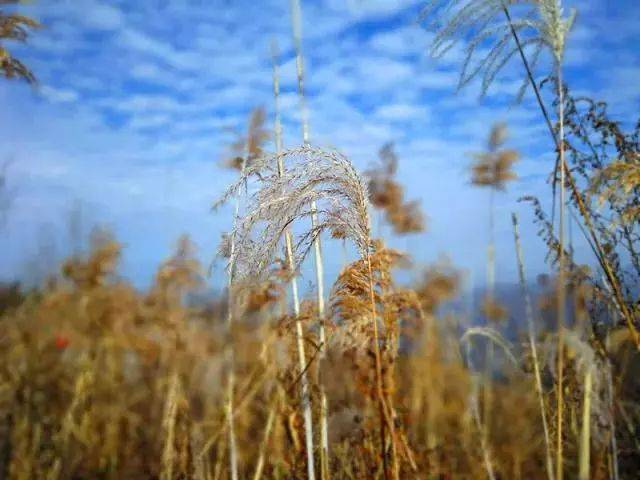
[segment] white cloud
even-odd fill
[[[394,56],[406,56],[410,54],[426,54],[428,46],[429,38],[432,36],[416,25],[412,25],[381,32],[372,37],[369,42],[371,46],[374,50],[383,54]]]
[[[78,92],[68,88],[56,88],[46,85],[42,85],[39,89],[42,95],[52,102],[57,103],[69,103],[76,102],[79,98]]]
[[[124,17],[121,11],[115,6],[95,1],[82,1],[75,4],[80,16],[88,27],[103,30],[115,30],[123,26],[124,22]]]
[[[429,118],[429,113],[427,108],[423,106],[412,105],[401,103],[395,103],[393,104],[387,104],[380,107],[376,110],[376,116],[382,120],[397,121],[415,121],[426,122]]]

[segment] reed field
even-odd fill
[[[73,254],[40,284],[0,283],[0,479],[193,479],[197,480],[320,479],[483,479],[640,479],[640,120],[613,121],[604,102],[576,94],[564,79],[565,44],[579,18],[559,0],[426,0],[417,22],[434,35],[424,51],[445,59],[454,43],[465,47],[458,87],[479,81],[485,92],[508,61],[522,67],[520,95],[536,99],[537,120],[546,130],[539,142],[556,159],[547,166],[546,198],[526,196],[519,200],[532,212],[540,242],[547,251],[547,274],[532,282],[520,234],[523,221],[514,213],[509,219],[513,234],[512,249],[497,249],[491,233],[481,300],[471,303],[462,295],[465,273],[452,262],[438,261],[425,268],[414,265],[414,252],[392,248],[386,236],[423,235],[430,213],[408,193],[396,175],[405,161],[391,143],[382,146],[368,168],[360,171],[341,150],[314,144],[309,137],[310,109],[305,98],[304,1],[291,0],[289,21],[295,54],[300,120],[298,144],[283,144],[278,45],[273,45],[272,107],[253,106],[245,128],[218,164],[236,178],[224,191],[211,191],[211,216],[232,215],[230,231],[215,245],[217,269],[200,263],[187,233],[176,241],[175,252],[159,265],[150,288],[142,290],[118,273],[123,247],[109,231],[94,228],[88,250]],[[492,233],[496,219],[495,197],[517,179],[514,168],[522,154],[512,146],[509,125],[496,121],[472,158],[451,159],[469,165],[466,181],[486,193],[486,223]],[[0,69],[1,81],[37,84],[37,71],[12,54],[13,41],[31,42],[45,26],[20,13],[20,1],[0,1]],[[501,299],[496,263],[512,263],[518,269],[516,308]],[[577,263],[568,233],[569,224],[591,254],[587,265]],[[326,273],[327,254],[344,258],[337,277]],[[227,288],[214,295],[199,295],[213,276]],[[540,57],[550,58],[543,76],[533,77]]]

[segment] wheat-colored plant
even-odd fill
[[[391,413],[382,389],[382,370],[379,343],[377,312],[373,290],[371,266],[371,246],[367,186],[348,159],[340,153],[309,146],[300,146],[259,160],[214,203],[214,208],[225,202],[241,188],[245,181],[255,174],[260,173],[260,187],[249,199],[246,213],[239,221],[233,233],[237,241],[235,264],[240,278],[261,278],[272,261],[285,231],[295,222],[317,213],[317,223],[296,237],[292,251],[296,265],[300,265],[312,248],[315,240],[323,231],[336,232],[354,242],[362,259],[366,260],[370,286],[371,320],[373,327],[373,342],[376,359],[376,374],[382,423],[388,428],[392,438],[392,446],[396,447],[395,428],[391,419]],[[286,169],[281,174],[272,168],[280,161],[285,161]],[[391,468],[395,478],[399,474],[397,458],[393,458]],[[312,201],[316,203],[316,210],[311,207]]]

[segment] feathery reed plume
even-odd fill
[[[385,355],[389,356],[390,362],[394,362],[398,352],[396,346],[399,335],[399,318],[406,320],[421,310],[422,299],[419,293],[409,289],[398,288],[393,284],[391,272],[395,268],[408,267],[407,257],[399,251],[386,247],[377,239],[372,246],[371,262],[373,271],[375,300],[380,316],[384,319],[382,331]],[[339,323],[339,328],[333,336],[334,342],[340,343],[343,348],[365,351],[370,347],[370,340],[372,335],[370,318],[368,265],[364,259],[359,259],[342,269],[332,289],[331,302],[332,315]],[[438,298],[433,302],[439,302],[449,294],[447,286],[443,286],[439,292],[435,292],[437,287],[430,288],[429,294]]]
[[[270,137],[269,133],[265,126],[266,116],[265,111],[263,107],[257,107],[251,111],[246,135],[241,135],[231,144],[229,149],[231,154],[222,161],[223,166],[240,171],[243,169],[243,165],[248,166],[255,159],[264,154],[264,144]]]
[[[409,202],[404,202],[403,195],[403,188],[394,178],[397,170],[398,160],[392,143],[387,143],[379,150],[379,164],[364,173],[368,178],[370,201],[373,206],[384,211],[387,221],[392,225],[394,232],[398,234],[413,233],[424,231],[425,218],[421,211],[419,202],[415,201]]]
[[[294,308],[298,356],[301,379],[301,392],[307,454],[307,469],[309,477],[313,479],[315,475],[313,453],[313,433],[311,404],[307,373],[306,358],[304,343],[304,335],[302,323],[297,281],[295,274],[297,267],[292,238],[289,226],[285,226],[284,230],[286,257],[289,270],[291,291]],[[277,177],[281,179],[285,172],[282,154],[282,128],[280,119],[279,100],[279,79],[277,59],[277,50],[274,43],[273,48],[273,83],[275,118],[275,132]]]
[[[236,247],[233,256],[237,279],[261,279],[275,257],[279,241],[286,230],[294,221],[310,217],[312,213],[311,202],[316,201],[317,205],[318,223],[295,239],[292,252],[298,266],[312,248],[314,240],[323,231],[333,232],[337,230],[354,242],[361,256],[365,258],[369,250],[368,200],[361,195],[367,195],[367,187],[347,158],[338,152],[310,146],[303,146],[285,150],[277,154],[260,158],[214,202],[213,209],[217,208],[238,192],[245,182],[258,173],[261,177],[260,188],[248,198],[247,212],[239,220],[233,232],[236,240]],[[285,162],[287,169],[280,173],[274,167],[280,161]],[[258,230],[257,238],[253,235]]]
[[[395,288],[392,282],[391,269],[406,264],[406,257],[398,251],[384,247],[381,241],[372,241],[372,252],[368,258],[362,258],[350,264],[342,270],[334,286],[331,298],[331,304],[334,316],[339,320],[340,334],[334,335],[346,350],[356,356],[356,361],[362,357],[372,359],[374,371],[378,375],[378,365],[384,365],[379,372],[382,387],[383,397],[380,397],[380,384],[373,386],[366,380],[362,381],[367,396],[379,404],[381,418],[388,429],[392,442],[390,446],[393,463],[392,467],[394,476],[399,474],[399,466],[394,458],[398,455],[396,441],[400,441],[403,455],[413,470],[417,471],[413,455],[400,428],[396,428],[396,413],[393,406],[392,398],[394,391],[394,366],[397,361],[401,322],[407,330],[421,322],[422,316],[420,300],[413,290]],[[380,328],[370,320],[373,307],[381,319]],[[381,433],[381,445],[386,453],[386,435]],[[371,348],[372,339],[379,339],[380,346]],[[369,367],[363,375],[368,379]],[[388,469],[384,455],[383,459],[384,467]]]
[[[567,33],[573,25],[575,14],[573,10],[568,18],[563,18],[559,0],[464,0],[431,0],[422,11],[421,18],[425,19],[435,10],[440,10],[439,15],[427,24],[427,28],[435,29],[436,33],[431,46],[431,54],[436,57],[442,57],[462,38],[467,39],[470,32],[465,48],[465,56],[459,80],[458,88],[462,88],[477,76],[481,77],[481,91],[483,96],[499,73],[513,56],[528,49],[532,49],[531,59],[529,65],[531,69],[535,68],[544,49],[549,48],[555,58],[561,58]],[[519,19],[512,19],[507,7],[514,4],[530,6]],[[511,38],[523,34],[524,40],[511,44]],[[518,95],[519,100],[524,94],[527,84],[526,78]],[[504,12],[506,16],[506,22],[499,19]],[[483,48],[488,42],[492,42],[489,49]],[[475,60],[477,54],[482,55],[479,60]]]
[[[551,445],[544,398],[540,368],[536,343],[536,337],[531,298],[527,287],[524,266],[523,254],[519,236],[518,221],[516,214],[512,212],[512,219],[518,269],[518,273],[521,290],[525,306],[525,314],[530,348],[533,362],[534,374],[536,385],[536,390],[538,398],[545,442],[546,466],[547,476],[549,480],[553,480],[554,471],[551,450]]]
[[[23,15],[15,14],[8,14],[0,10],[0,41],[11,40],[21,42],[26,42],[32,29],[40,28],[40,23],[33,19]],[[22,79],[31,84],[36,83],[36,78],[29,68],[18,59],[12,56],[10,52],[0,42],[0,74],[6,78],[11,79]],[[3,0],[0,5],[12,3],[18,3],[18,0]]]
[[[303,145],[309,145],[309,131],[308,112],[306,104],[304,85],[304,59],[302,49],[302,16],[300,0],[291,0],[290,4],[291,8],[292,31],[296,56],[296,67],[299,101],[300,99],[300,107]],[[319,322],[320,361],[324,356],[326,351],[325,312],[324,285],[324,267],[320,236],[313,241],[316,278],[317,299]],[[321,480],[326,480],[330,478],[329,465],[328,424],[327,416],[328,404],[323,382],[321,366],[318,366],[318,382],[320,386],[320,398],[321,404],[320,408],[321,444],[320,454]],[[311,220],[312,228],[316,228],[318,222],[317,215],[317,207],[315,201],[311,201]]]
[[[460,280],[460,273],[449,265],[445,263],[430,268],[425,271],[422,279],[415,289],[415,291],[419,298],[423,312],[429,315],[434,315],[438,306],[447,300],[451,299],[458,291]]]
[[[507,182],[517,179],[517,175],[512,170],[514,164],[519,158],[518,152],[512,149],[503,149],[502,147],[506,141],[507,137],[507,128],[505,123],[497,123],[492,128],[487,143],[487,151],[474,154],[476,161],[471,167],[472,173],[472,184],[481,187],[488,187],[496,191],[501,191],[505,190]]]

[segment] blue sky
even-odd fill
[[[217,165],[227,146],[244,124],[251,108],[262,105],[272,112],[270,45],[274,39],[279,44],[283,92],[282,101],[286,146],[298,144],[300,136],[288,0],[141,0],[134,2],[95,0],[35,1],[20,8],[45,23],[27,46],[13,49],[35,72],[41,83],[36,91],[15,82],[0,82],[0,157],[7,165],[13,203],[0,237],[0,278],[34,275],[68,251],[71,212],[80,211],[84,230],[95,224],[108,226],[125,245],[123,272],[141,287],[148,283],[159,261],[168,255],[180,233],[188,233],[196,243],[204,263],[212,258],[221,232],[229,228],[231,212],[209,213],[209,205],[234,176]],[[478,282],[483,280],[487,237],[487,193],[468,184],[469,153],[481,149],[492,122],[508,121],[512,145],[523,154],[516,170],[521,178],[497,199],[498,278],[508,281],[516,277],[509,212],[518,211],[522,218],[525,254],[531,276],[544,271],[544,248],[530,222],[530,211],[515,200],[525,194],[548,196],[547,176],[551,168],[550,141],[530,93],[519,106],[512,102],[522,72],[519,63],[510,64],[482,101],[475,83],[456,95],[455,87],[462,56],[462,44],[443,59],[434,60],[427,55],[431,35],[416,23],[422,2],[411,0],[303,0],[303,28],[312,143],[341,149],[363,170],[374,160],[381,145],[394,140],[400,159],[399,179],[406,185],[408,199],[419,198],[430,220],[428,232],[391,241],[394,245],[410,251],[419,262],[430,262],[446,254]],[[580,10],[568,45],[566,75],[571,88],[609,102],[616,119],[634,119],[640,105],[640,8],[634,0],[564,2]],[[343,256],[328,246],[329,262],[335,272]],[[211,280],[214,287],[225,283],[219,274]]]

